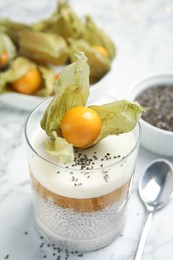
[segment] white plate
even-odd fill
[[[6,105],[17,108],[18,109],[26,110],[30,111],[34,109],[34,107],[35,107],[44,100],[46,99],[42,97],[40,97],[27,95],[15,93],[6,93],[1,95],[0,96],[0,101]]]

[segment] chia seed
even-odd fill
[[[40,246],[41,249],[44,245],[44,243],[41,243]]]
[[[173,87],[169,85],[160,85],[158,86],[149,88],[142,92],[136,99],[140,104],[142,106],[148,107],[150,109],[142,115],[142,119],[154,126],[168,131],[173,131]]]

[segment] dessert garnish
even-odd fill
[[[117,135],[131,131],[135,126],[145,108],[140,106],[138,102],[131,102],[127,100],[121,100],[112,102],[107,104],[87,106],[87,101],[90,93],[89,82],[89,68],[85,54],[81,52],[76,53],[77,61],[64,68],[59,75],[59,79],[54,82],[55,95],[46,110],[41,121],[41,126],[45,131],[49,138],[47,141],[47,148],[50,153],[57,155],[60,162],[67,162],[73,160],[73,147],[81,149],[84,149],[94,145],[109,135]]]
[[[88,107],[80,107],[76,106],[78,107],[74,107],[66,112],[62,119],[61,124],[61,131],[62,135],[68,142],[72,144],[76,147],[81,148],[85,147],[93,143],[101,132],[102,124],[101,120],[97,112],[96,112],[92,109]]]

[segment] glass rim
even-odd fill
[[[32,110],[27,119],[25,123],[24,132],[25,140],[29,147],[34,153],[36,155],[42,160],[51,165],[54,167],[58,167],[64,170],[69,171],[97,171],[101,169],[99,167],[92,169],[76,169],[73,167],[68,167],[67,169],[68,164],[64,166],[61,164],[56,164],[50,161],[39,154],[34,148],[29,140],[27,129],[29,122],[29,121],[38,108],[42,106],[46,103],[50,102],[51,99],[53,99],[53,97],[49,97],[51,98],[48,98],[39,104]],[[140,122],[138,121],[136,125],[130,132],[133,131],[138,125],[138,136],[137,138],[134,146],[127,155],[122,157],[121,159],[116,162],[111,163],[102,167],[101,168],[102,169],[116,165],[120,164],[129,157],[137,149],[140,144],[141,137],[142,131]],[[110,98],[115,98],[108,95],[106,96]],[[98,94],[100,94],[99,92]]]

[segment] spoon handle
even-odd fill
[[[141,233],[140,239],[138,245],[137,251],[136,253],[135,260],[140,260],[142,257],[143,252],[147,237],[151,224],[152,220],[153,214],[152,212],[148,212],[148,213],[145,224]]]

